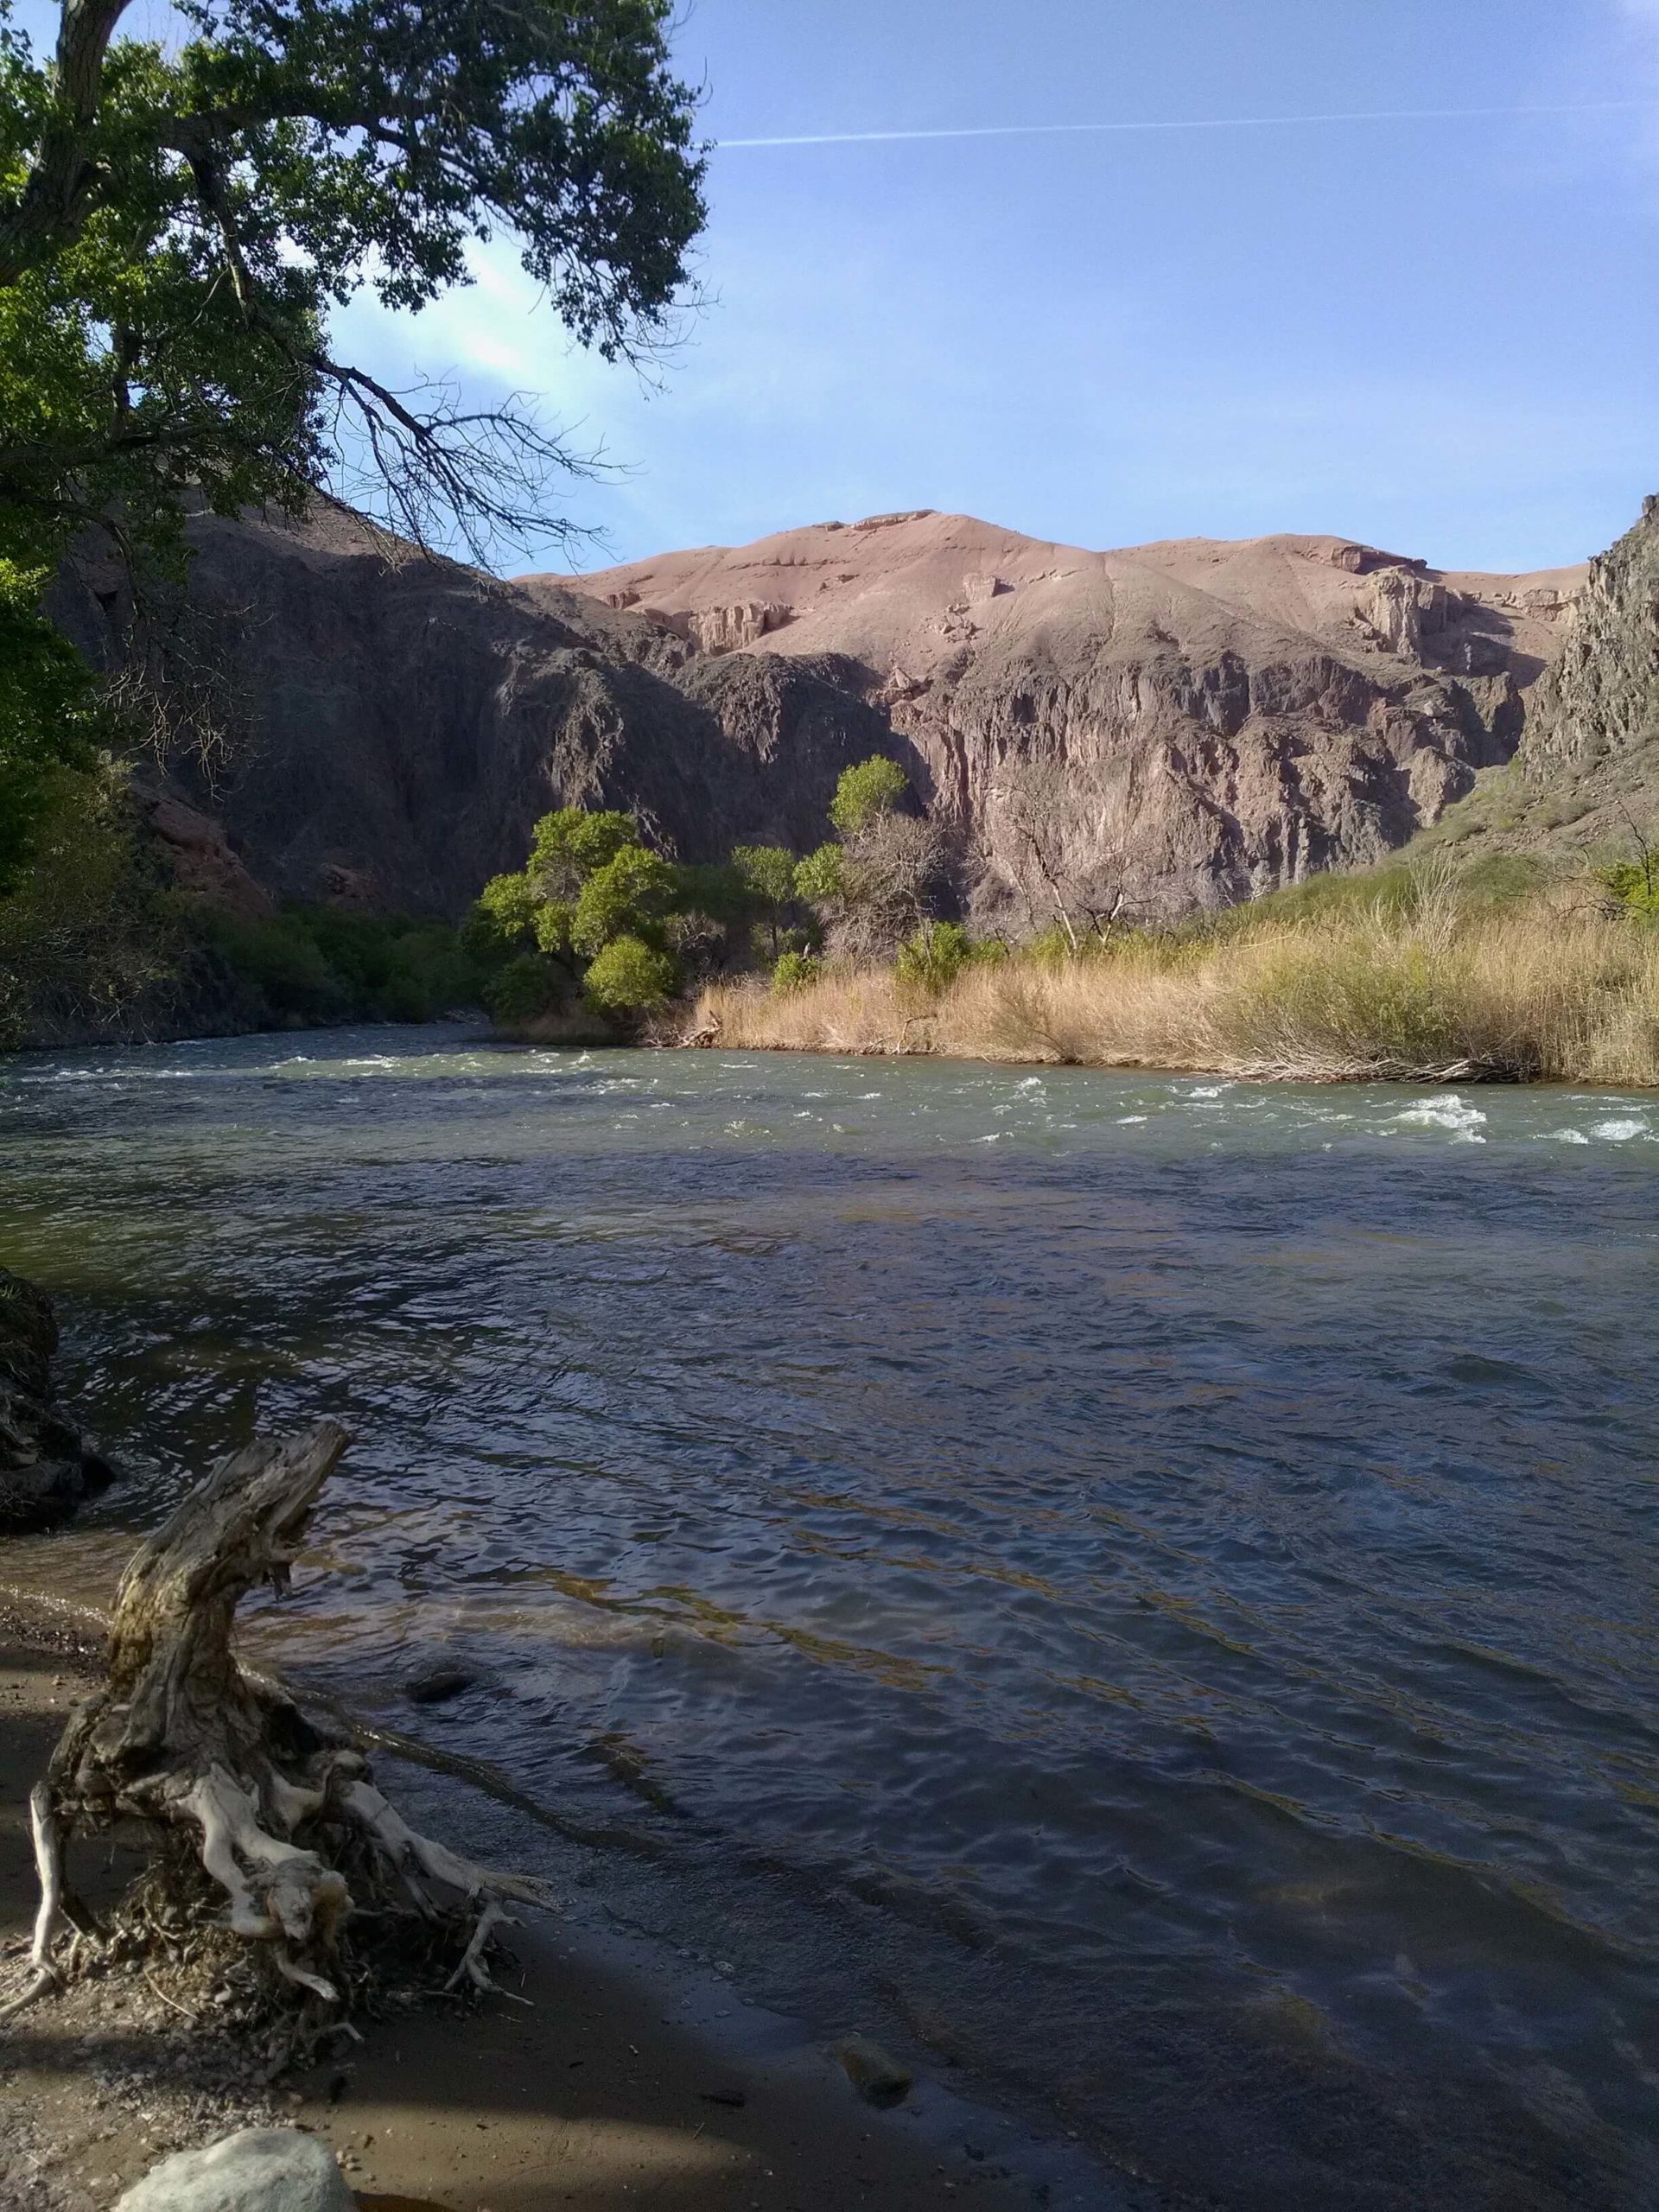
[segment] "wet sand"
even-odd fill
[[[441,2007],[372,2025],[346,2061],[272,2088],[251,2079],[245,2055],[200,2030],[139,1974],[118,1976],[42,2001],[0,2031],[0,2203],[16,2212],[99,2212],[162,2155],[246,2125],[300,2124],[334,2146],[365,2204],[410,2198],[453,2212],[548,2212],[650,2205],[657,2212],[918,2212],[970,2203],[979,2212],[1113,2201],[1016,2172],[961,2124],[966,2110],[928,2088],[892,2113],[868,2108],[823,2048],[781,2033],[765,2051],[725,2044],[693,2019],[700,1999],[661,1967],[626,1967],[553,1925],[515,1936],[514,1997],[488,1999],[474,2012]],[[8,1984],[20,1973],[36,1896],[26,1797],[95,1661],[83,1634],[0,1615],[0,1939]],[[75,1874],[91,1904],[118,1892],[136,1862],[108,1847],[82,1851]]]

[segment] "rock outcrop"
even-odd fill
[[[680,553],[586,577],[501,580],[416,556],[341,510],[322,507],[308,523],[195,521],[192,619],[231,664],[222,694],[242,702],[242,729],[210,789],[181,766],[170,798],[197,815],[158,810],[155,824],[200,887],[251,911],[260,893],[458,915],[491,874],[520,865],[534,820],[556,804],[631,807],[683,859],[715,858],[739,840],[816,846],[839,770],[879,749],[899,758],[958,854],[963,897],[982,917],[1020,928],[1112,909],[1153,918],[1221,905],[1332,866],[1371,861],[1434,820],[1520,740],[1529,691],[1558,647],[1580,571],[1525,578],[1459,575],[1344,538],[1281,537],[1231,544],[1195,539],[1104,554],[1032,540],[963,517],[913,511],[791,531],[748,547]],[[94,657],[109,658],[124,613],[120,578],[87,574],[63,594],[67,620]]]
[[[460,916],[490,875],[522,866],[534,821],[559,804],[634,808],[659,840],[688,861],[721,857],[735,841],[778,842],[806,850],[825,836],[825,809],[842,767],[892,742],[886,718],[850,688],[841,662],[703,652],[667,623],[543,579],[503,582],[458,564],[421,557],[340,510],[323,508],[304,524],[199,518],[191,524],[193,619],[229,664],[224,694],[240,702],[241,722],[207,786],[182,760],[172,796],[221,825],[234,858],[274,895]],[[127,612],[120,575],[82,573],[60,593],[60,617],[93,659],[107,665]],[[217,862],[188,821],[176,812],[156,822],[200,883]]]
[[[1559,658],[1541,683],[1520,760],[1529,780],[1539,785],[1567,772],[1580,778],[1621,761],[1628,765],[1659,748],[1659,495],[1646,499],[1641,518],[1609,551],[1594,560],[1570,613]]]
[[[974,905],[1021,926],[1116,909],[1155,917],[1230,902],[1329,867],[1371,861],[1407,840],[1471,787],[1478,771],[1510,759],[1522,730],[1525,696],[1558,645],[1555,614],[1578,588],[1579,570],[1523,578],[1457,575],[1344,539],[1284,537],[1236,544],[1188,540],[1106,554],[1030,540],[962,517],[919,512],[791,531],[747,547],[678,553],[575,581],[601,600],[624,594],[680,625],[740,601],[785,609],[753,647],[754,658],[840,657],[854,684],[925,766],[925,793],[965,854]]]
[[[0,1534],[16,1534],[53,1527],[70,1517],[86,1494],[104,1488],[112,1477],[110,1466],[59,1411],[51,1393],[51,1368],[59,1339],[51,1303],[35,1287],[0,1268]]]

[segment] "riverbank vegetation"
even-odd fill
[[[1294,1079],[1557,1080],[1659,1085],[1659,943],[1649,875],[1624,866],[1558,879],[1522,861],[1499,861],[1460,880],[1440,864],[1318,878],[1289,892],[1165,931],[1113,927],[1075,945],[1053,933],[1020,949],[972,945],[955,931],[945,960],[929,964],[920,939],[887,963],[842,962],[776,981],[716,984],[700,995],[692,1033],[736,1049],[801,1049],[846,1052],[928,1052],[1027,1061],[1165,1067]]]
[[[31,798],[30,851],[12,868],[0,905],[0,1051],[58,1044],[105,1043],[361,1021],[422,1021],[480,1005],[486,976],[460,931],[439,920],[291,905],[259,917],[232,916],[180,889],[118,766],[106,760],[39,778]]]
[[[525,868],[486,884],[466,932],[467,949],[484,973],[484,1001],[504,1027],[546,1037],[583,1033],[594,1024],[627,1030],[668,1015],[672,1003],[708,982],[764,965],[780,983],[816,977],[825,950],[844,958],[933,940],[928,899],[944,880],[944,845],[937,827],[921,814],[905,810],[908,783],[894,762],[876,755],[842,772],[828,812],[837,836],[800,860],[779,846],[740,845],[721,863],[678,864],[647,847],[637,820],[628,813],[558,809],[538,822]]]

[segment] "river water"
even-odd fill
[[[0,1256],[62,1300],[66,1390],[134,1472],[67,1534],[10,1548],[14,1578],[93,1594],[194,1472],[251,1430],[333,1413],[356,1433],[289,1601],[253,1608],[258,1646],[370,1713],[493,1766],[527,1800],[625,1844],[583,1879],[818,2031],[874,2024],[1004,2102],[1047,2114],[1182,2198],[1249,2207],[1624,2207],[1659,2201],[1659,1666],[1655,1643],[1658,1101],[1599,1092],[1263,1086],[1141,1074],[909,1061],[512,1050],[440,1028],[362,1031],[15,1059],[0,1066]],[[476,1688],[417,1713],[404,1683],[435,1656],[477,1671]]]

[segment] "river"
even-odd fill
[[[256,1645],[371,1714],[489,1767],[571,1827],[620,1839],[582,1861],[618,1918],[657,1930],[817,2032],[867,2025],[925,2047],[931,2063],[1169,2187],[1230,2207],[1626,2207],[1659,2198],[1659,1662],[1655,1645],[1658,1101],[1596,1091],[1269,1086],[1135,1073],[935,1062],[509,1049],[445,1027],[270,1037],[0,1062],[0,1256],[62,1301],[65,1393],[133,1472],[67,1534],[10,1547],[12,1579],[93,1593],[195,1471],[250,1433],[332,1413],[355,1433],[288,1600],[251,1606]],[[441,1657],[479,1677],[451,1702],[416,1709],[406,1678]]]

